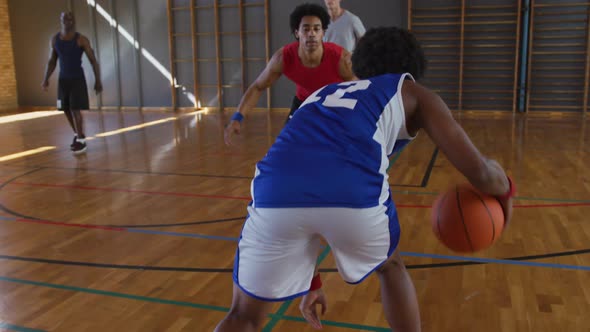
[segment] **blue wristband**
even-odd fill
[[[240,112],[235,112],[232,117],[231,120],[233,121],[237,121],[241,123],[244,117]]]

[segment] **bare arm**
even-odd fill
[[[339,74],[341,78],[345,81],[351,81],[356,79],[356,78],[352,70],[352,65],[351,58],[352,54],[346,50],[343,50],[342,53],[339,63]]]
[[[239,103],[236,115],[244,114],[256,105],[263,91],[268,88],[282,75],[283,67],[283,50],[282,48],[276,51],[265,68],[257,78],[248,88]],[[232,136],[241,134],[241,119],[236,120],[232,119],[224,131],[224,140],[227,145],[232,145]]]
[[[102,84],[100,72],[100,68],[97,60],[96,59],[95,54],[91,46],[89,41],[86,37],[81,35],[79,38],[79,45],[84,51],[88,59],[92,66],[95,78],[95,91],[98,93],[102,91]]]
[[[49,79],[54,71],[56,67],[58,56],[58,55],[54,47],[54,38],[52,38],[50,42],[50,54],[48,62],[46,66],[46,69],[44,77],[42,84],[43,89],[46,90],[49,85]]]
[[[406,81],[402,89],[406,114],[411,110],[415,110],[408,127],[409,132],[415,132],[422,127],[455,167],[478,189],[491,195],[500,196],[508,192],[509,184],[506,174],[500,165],[495,161],[484,157],[474,145],[462,128],[454,119],[449,109],[442,99],[435,93],[417,83]]]
[[[356,17],[357,18],[353,20],[353,29],[355,37],[355,44],[358,43],[359,39],[365,34],[366,30],[360,18]]]
[[[242,98],[238,106],[238,112],[244,114],[256,105],[263,91],[268,88],[282,75],[283,67],[283,50],[282,48],[276,51],[265,68],[253,83],[248,88]]]

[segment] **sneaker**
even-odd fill
[[[76,140],[72,148],[73,153],[76,154],[80,154],[86,152],[87,148],[85,141]]]
[[[70,146],[70,148],[73,152],[75,144],[77,140],[77,135],[74,135],[73,141],[72,142]]]

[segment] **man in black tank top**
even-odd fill
[[[102,90],[99,66],[88,39],[75,31],[75,20],[72,12],[63,12],[60,17],[61,23],[61,31],[50,40],[50,55],[42,85],[43,90],[47,91],[49,84],[49,79],[56,67],[57,62],[59,59],[60,70],[58,88],[57,108],[63,110],[75,134],[73,141],[70,147],[75,154],[86,152],[86,146],[82,115],[80,111],[89,109],[88,95],[85,76],[82,67],[82,53],[86,54],[93,68],[95,79],[94,89],[98,95]]]

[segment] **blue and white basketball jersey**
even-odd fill
[[[405,116],[401,91],[403,82],[406,78],[413,79],[409,74],[398,75],[388,74],[363,80],[327,85],[308,97],[283,129],[266,155],[257,165],[251,188],[254,208],[332,207],[367,208],[383,204],[389,199],[389,188],[387,171],[390,155],[399,150],[412,139],[406,130]]]

